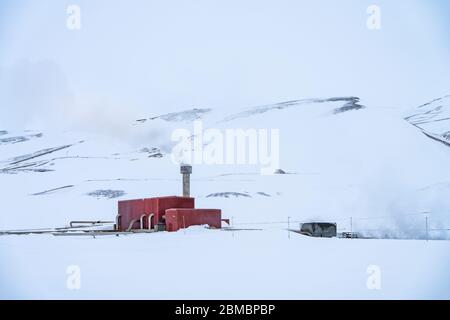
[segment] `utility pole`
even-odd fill
[[[425,220],[426,224],[426,240],[428,243],[429,238],[428,227],[428,216],[426,216],[426,222]]]
[[[290,239],[290,217],[288,217],[288,239]]]

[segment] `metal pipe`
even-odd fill
[[[140,216],[140,228],[141,230],[144,229],[144,219],[146,215],[147,214],[144,214]]]
[[[70,227],[75,227],[72,225],[77,224],[88,224],[92,225],[101,224],[108,224],[115,223],[112,221],[94,221],[90,220],[92,221],[70,221],[69,223]]]
[[[126,231],[129,232],[131,229],[132,231],[133,226],[137,221],[138,223],[140,219],[135,219],[131,221]]]
[[[190,175],[192,172],[192,166],[188,165],[181,165],[180,169],[180,173],[181,173],[183,177],[182,178],[183,197],[190,197]]]
[[[115,229],[118,230],[119,230],[120,225],[119,227],[119,225],[121,216],[120,214],[117,214],[116,219],[116,225]]]
[[[152,218],[154,218],[154,214],[150,214],[148,217],[148,229],[151,230],[152,228]]]
[[[190,175],[188,174],[183,174],[183,197],[190,197]]]

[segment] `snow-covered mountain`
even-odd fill
[[[170,111],[162,115],[145,115],[128,124],[122,138],[100,132],[70,128],[65,131],[0,129],[0,183],[3,189],[0,229],[40,228],[62,226],[71,220],[114,220],[118,200],[177,194],[181,192],[179,168],[171,159],[173,130],[182,128],[194,133],[194,121],[202,120],[203,129],[213,128],[221,132],[231,129],[279,129],[280,143],[278,174],[261,175],[259,165],[194,164],[192,191],[198,207],[220,208],[236,228],[257,228],[263,231],[243,231],[232,233],[194,228],[187,232],[101,239],[56,239],[46,236],[0,237],[0,257],[10,261],[1,275],[10,288],[16,283],[18,292],[0,289],[1,296],[92,297],[143,297],[188,298],[211,297],[246,298],[354,297],[358,295],[369,297],[419,297],[418,293],[407,293],[405,278],[422,276],[435,260],[448,251],[447,242],[425,244],[419,241],[379,240],[308,239],[294,234],[288,239],[286,232],[288,218],[293,227],[304,221],[317,220],[337,222],[339,231],[355,231],[370,237],[417,239],[450,239],[450,215],[450,149],[430,139],[409,123],[448,139],[449,126],[445,130],[447,98],[417,108],[421,112],[408,117],[408,122],[389,109],[368,107],[356,97],[334,97],[325,99],[305,99],[245,108],[216,109],[212,107]],[[184,288],[166,279],[160,281],[175,286],[178,291],[146,286],[160,283],[156,279],[126,281],[123,268],[132,268],[134,263],[146,265],[150,274],[155,256],[164,272],[175,272],[174,265],[183,262],[190,265],[189,274],[214,276],[204,266],[208,266],[228,280],[213,283],[204,278],[186,280]],[[387,278],[414,265],[408,275],[387,285],[387,291],[375,295],[365,287],[366,268],[370,263],[386,266]],[[86,274],[89,292],[69,293],[59,281],[65,270],[58,270],[67,264],[80,264]],[[319,281],[305,281],[303,275],[315,272],[326,274],[329,259],[343,260],[336,268],[336,278],[326,277]],[[282,284],[273,282],[262,284],[269,269],[283,271]],[[126,260],[110,268],[95,284],[91,283],[108,261],[115,261],[115,257]],[[121,291],[107,292],[106,287],[111,279],[118,280]],[[314,263],[300,262],[299,257],[316,257],[322,264],[319,271]],[[420,286],[436,286],[435,278],[423,277]],[[43,260],[32,267],[28,266],[38,253]],[[38,289],[44,280],[49,282],[49,292]],[[43,271],[46,262],[53,263],[51,271]],[[24,294],[26,280],[33,289]],[[42,271],[43,279],[34,277]],[[268,266],[255,271],[257,265]],[[408,255],[417,251],[421,256]],[[424,265],[417,265],[418,258]]]
[[[304,99],[247,108],[231,108],[226,111],[209,108],[195,108],[163,115],[151,115],[128,125],[128,132],[120,139],[99,133],[77,131],[55,132],[30,131],[26,132],[2,132],[1,178],[9,185],[8,210],[23,212],[27,217],[15,215],[1,215],[1,228],[36,227],[64,223],[71,219],[101,218],[109,220],[114,217],[117,198],[144,197],[180,193],[178,167],[171,159],[170,151],[175,144],[171,139],[171,132],[181,128],[191,131],[195,141],[193,120],[202,120],[203,130],[214,128],[222,132],[228,129],[278,129],[280,133],[279,167],[290,175],[260,176],[259,165],[194,164],[193,187],[194,194],[206,206],[225,208],[224,213],[233,216],[238,220],[284,220],[289,215],[304,219],[346,220],[345,226],[351,217],[389,217],[388,221],[379,220],[383,232],[391,228],[390,236],[397,236],[395,230],[407,237],[423,237],[423,232],[414,232],[414,220],[405,226],[400,216],[433,211],[433,221],[440,225],[444,223],[450,206],[446,196],[435,193],[449,191],[442,187],[450,173],[447,163],[449,150],[431,140],[388,109],[364,107],[355,96],[325,99]],[[285,212],[274,212],[264,207],[252,216],[246,207],[253,207],[259,193],[271,195],[270,203],[277,208],[283,208]],[[236,202],[212,196],[228,193],[255,195],[239,204],[240,210],[236,210]],[[63,214],[46,209],[61,202],[78,204],[65,209]],[[434,107],[442,112],[438,119],[445,119],[444,108]],[[407,118],[417,126],[419,117]],[[286,214],[295,203],[295,214]],[[153,135],[133,141],[134,137],[145,137],[148,131]],[[426,127],[427,131],[437,134],[436,130]],[[28,213],[28,207],[33,207],[33,213]]]

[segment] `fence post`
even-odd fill
[[[288,239],[290,239],[290,217],[288,217]]]
[[[350,237],[352,240],[353,236],[353,224],[352,217],[350,217]]]
[[[232,230],[232,236],[234,239],[234,216],[232,216],[231,219],[231,225],[230,226]]]

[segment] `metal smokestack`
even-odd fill
[[[180,172],[183,176],[183,197],[190,197],[190,175],[192,172],[192,166],[190,165],[181,165],[180,168]]]

